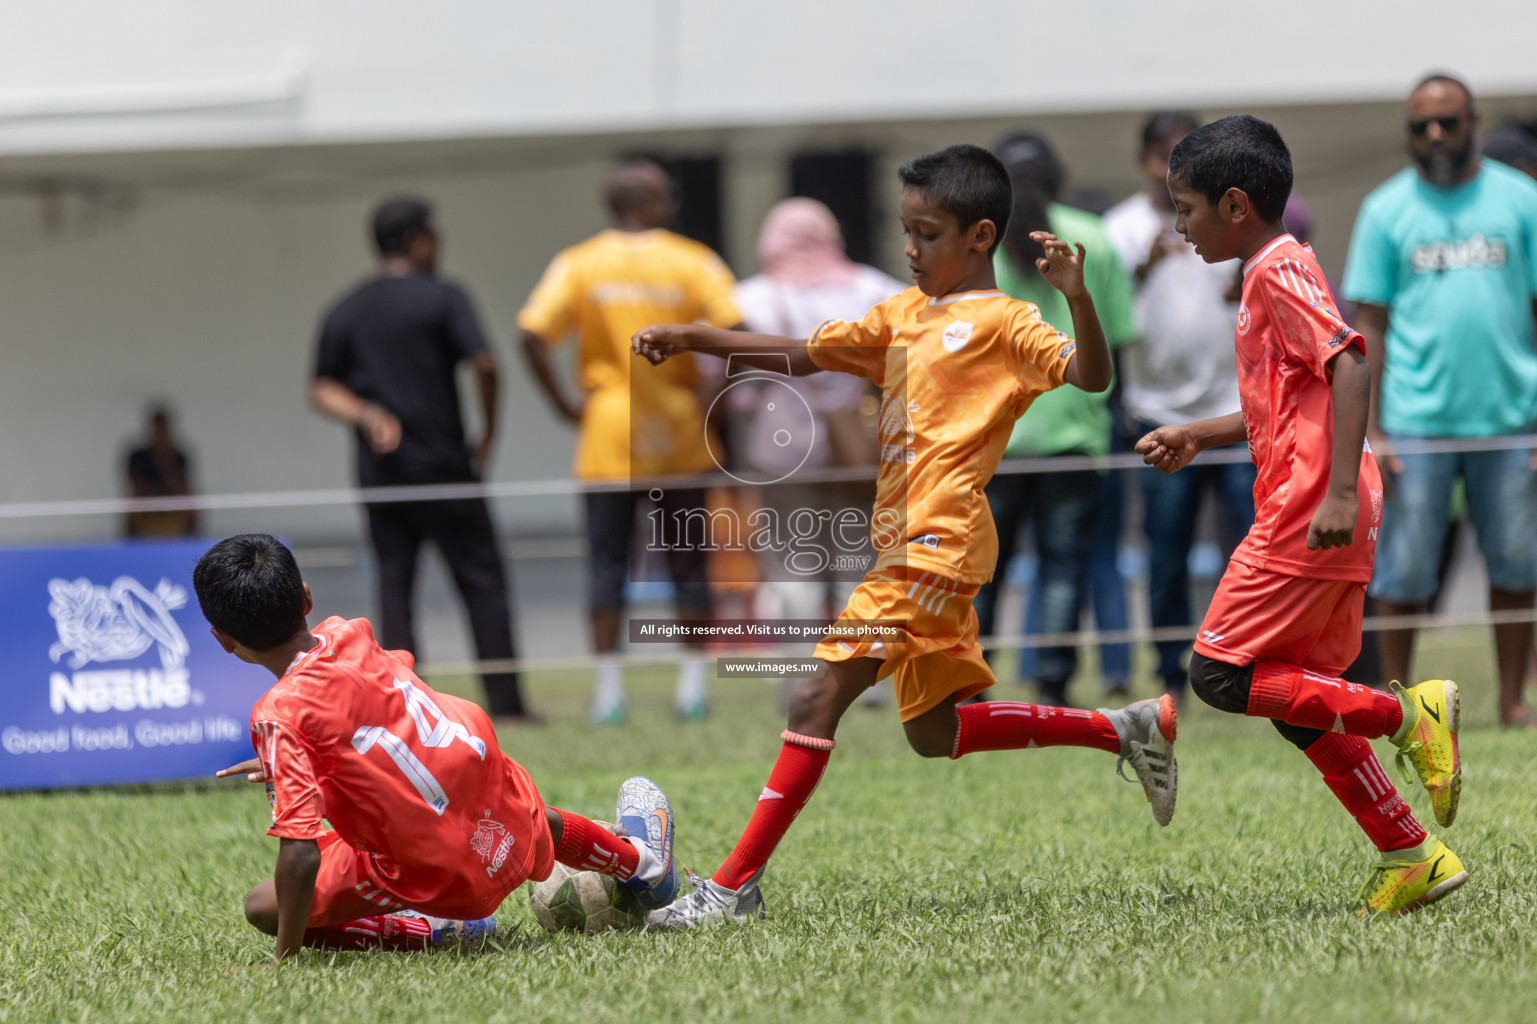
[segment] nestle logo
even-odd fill
[[[77,671],[70,677],[58,672],[50,674],[50,708],[56,714],[63,714],[67,710],[75,713],[146,710],[184,707],[193,697],[186,668],[164,670],[151,668]]]

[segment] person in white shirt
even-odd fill
[[[1189,112],[1160,112],[1144,123],[1137,163],[1146,180],[1145,189],[1106,212],[1103,225],[1125,268],[1134,276],[1139,339],[1122,350],[1122,402],[1134,438],[1157,427],[1232,414],[1240,410],[1233,339],[1238,304],[1228,297],[1236,273],[1233,263],[1207,264],[1174,230],[1175,214],[1166,183],[1170,151],[1200,122]],[[1210,491],[1219,503],[1223,547],[1229,552],[1253,523],[1254,466],[1247,459],[1239,463],[1199,465],[1195,476],[1141,470],[1145,528],[1150,546],[1149,594],[1153,627],[1191,625],[1188,560],[1202,499]],[[1159,641],[1158,673],[1167,691],[1182,700],[1188,679],[1180,660],[1190,646],[1189,641]]]
[[[773,443],[783,428],[795,429],[795,410],[766,399],[765,386],[733,388],[733,455],[759,479],[787,479],[759,489],[759,500],[785,518],[801,507],[831,510],[868,507],[874,500],[873,469],[878,451],[874,426],[880,399],[866,380],[843,373],[826,371],[773,383],[773,388],[788,387],[801,396],[814,421],[815,432],[809,455],[797,446]],[[797,196],[777,203],[765,218],[757,245],[762,273],[739,282],[732,296],[749,332],[808,338],[828,319],[860,320],[870,308],[903,291],[905,286],[883,272],[848,259],[837,219],[822,202]],[[833,565],[805,577],[791,578],[781,557],[763,560],[757,610],[767,618],[821,619],[844,602],[862,575]],[[871,481],[797,485],[795,471],[860,466],[871,466]],[[888,685],[866,691],[871,702],[881,702]]]

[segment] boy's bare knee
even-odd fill
[[[927,758],[948,758],[952,755],[954,748],[954,739],[953,734],[949,739],[923,734],[919,734],[909,731],[907,737],[910,747],[921,756]]]
[[[265,880],[252,889],[245,902],[244,911],[247,921],[259,930],[269,935],[276,935],[278,912],[274,883],[270,880]]]
[[[958,728],[958,722],[953,704],[947,702],[904,724],[904,732],[911,748],[921,756],[928,758],[950,758],[953,752]]]

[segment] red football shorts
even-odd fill
[[[553,868],[554,852],[542,800],[523,767],[507,757],[505,766],[514,781],[494,822],[481,821],[481,826],[495,825],[486,831],[485,850],[499,837],[508,841],[512,854],[490,871],[475,844],[481,833],[450,844],[429,837],[426,847],[433,852],[456,851],[458,856],[404,866],[354,849],[334,830],[326,830],[317,841],[321,856],[309,922],[310,928],[339,925],[358,918],[407,909],[450,919],[476,919],[490,915],[510,893],[528,879],[544,879]]]
[[[1201,655],[1230,664],[1243,665],[1262,659],[1282,662],[1337,677],[1355,660],[1359,650],[1366,583],[1346,580],[1317,580],[1264,571],[1236,562],[1229,562],[1206,614],[1193,648]]]

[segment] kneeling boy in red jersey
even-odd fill
[[[1420,826],[1389,780],[1366,740],[1388,736],[1428,789],[1438,824],[1451,825],[1460,793],[1457,685],[1437,679],[1391,695],[1338,678],[1359,651],[1363,605],[1381,513],[1382,481],[1365,439],[1370,378],[1361,336],[1346,325],[1312,252],[1287,233],[1280,219],[1293,182],[1289,152],[1275,127],[1250,115],[1223,118],[1188,134],[1173,150],[1167,177],[1180,231],[1208,263],[1244,259],[1242,293],[1235,338],[1242,413],[1153,431],[1135,445],[1147,463],[1167,473],[1179,470],[1205,448],[1246,440],[1256,466],[1255,523],[1232,556],[1195,642],[1190,669],[1191,687],[1206,703],[1225,711],[1271,719],[1282,735],[1306,754],[1382,855],[1359,895],[1362,913],[1406,912],[1436,901],[1463,884],[1467,875],[1456,855]]]
[[[233,536],[209,548],[194,568],[194,588],[213,635],[227,652],[271,671],[279,680],[252,708],[251,736],[258,758],[217,773],[265,781],[273,812],[269,833],[281,840],[274,875],[250,891],[244,912],[254,927],[277,937],[275,959],[282,960],[302,947],[419,949],[454,939],[483,938],[494,927],[490,916],[506,896],[526,880],[547,878],[554,861],[622,878],[644,907],[664,907],[677,893],[671,807],[655,784],[637,777],[621,787],[617,819],[631,835],[623,838],[579,815],[545,806],[525,769],[500,752],[490,720],[479,705],[431,690],[414,674],[411,654],[380,649],[366,620],[329,617],[312,631],[305,624],[313,603],[290,551],[270,535]]]

